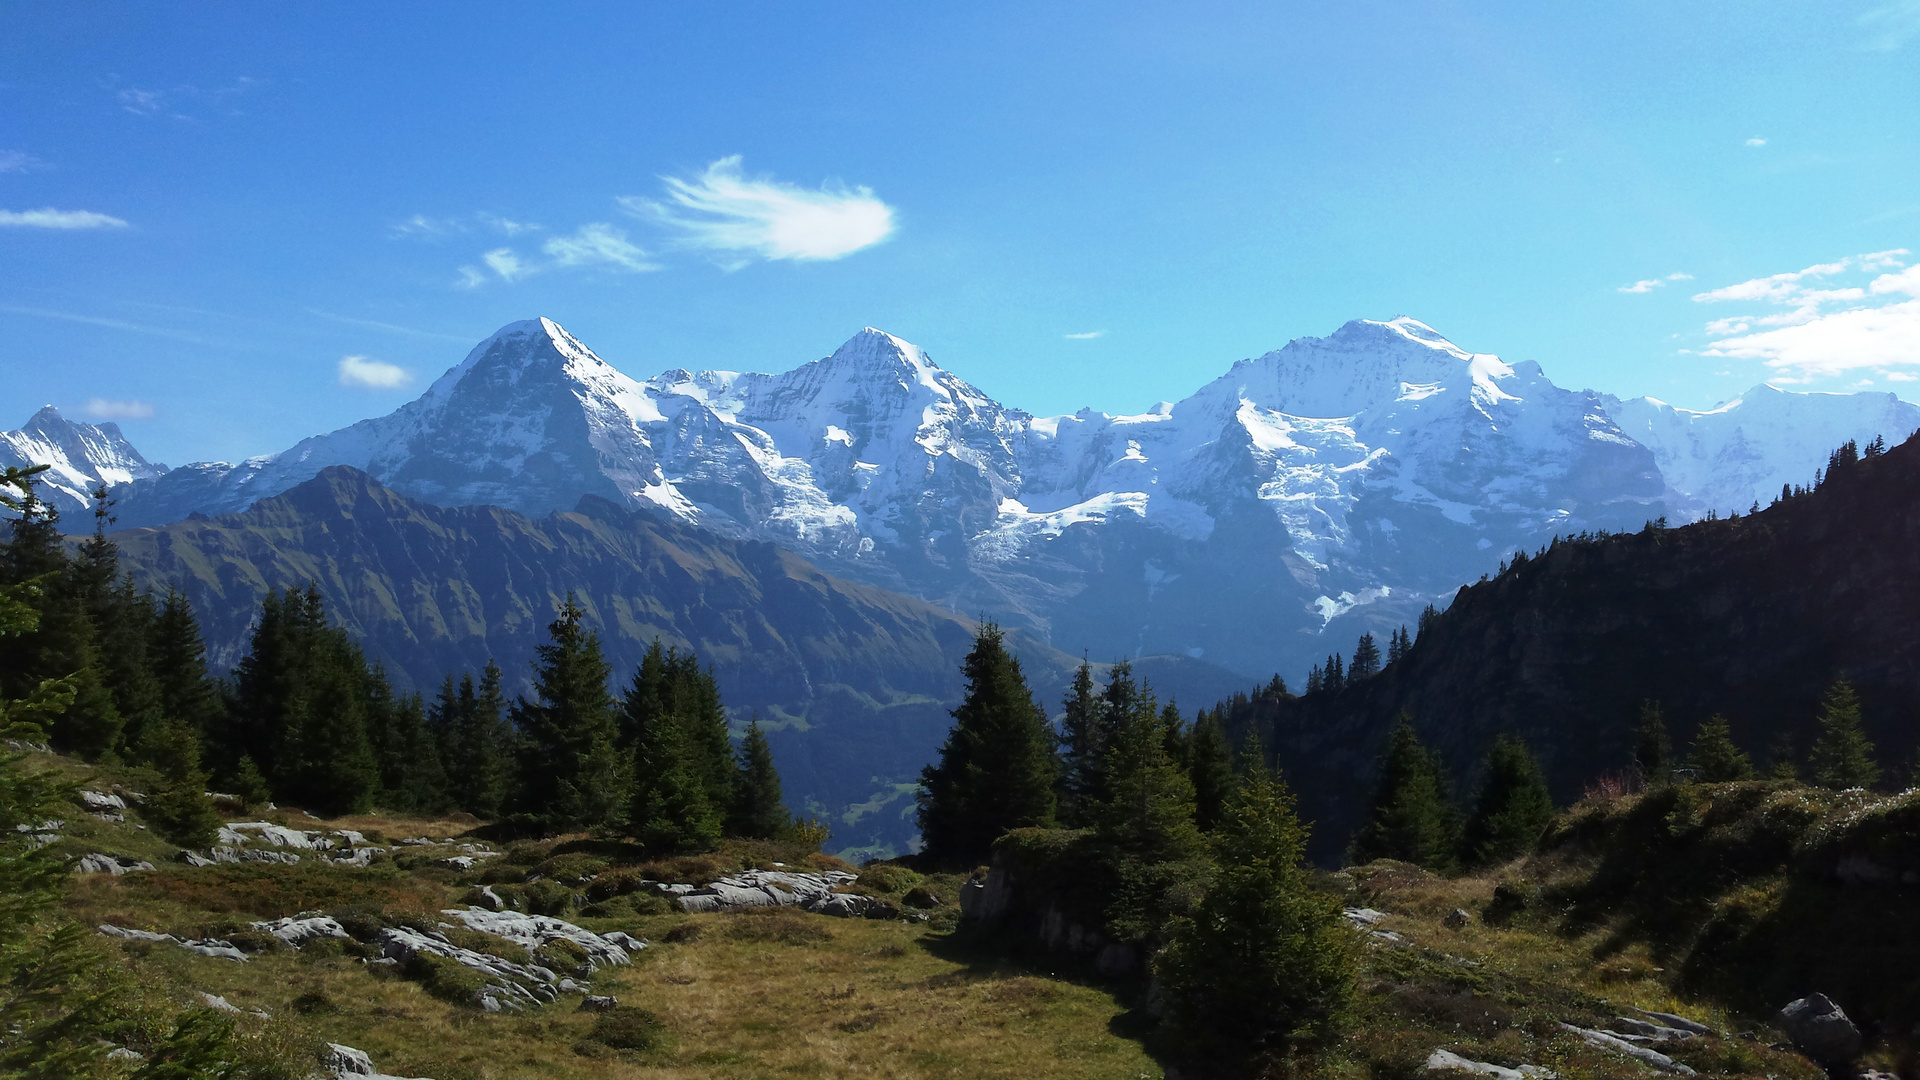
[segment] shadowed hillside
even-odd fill
[[[1637,533],[1561,540],[1489,580],[1463,588],[1399,662],[1346,688],[1239,710],[1239,734],[1258,729],[1302,791],[1304,813],[1319,820],[1319,855],[1333,856],[1355,822],[1387,730],[1400,712],[1410,713],[1423,741],[1438,749],[1463,788],[1497,733],[1517,733],[1538,753],[1559,801],[1570,802],[1595,775],[1624,770],[1630,761],[1630,732],[1642,701],[1659,701],[1680,747],[1709,714],[1726,713],[1736,740],[1764,766],[1776,755],[1803,761],[1813,739],[1818,701],[1831,680],[1843,675],[1859,689],[1866,729],[1891,780],[1904,783],[1920,726],[1920,520],[1920,443],[1854,460],[1843,454],[1817,487],[1754,513],[1669,529],[1653,523]]]

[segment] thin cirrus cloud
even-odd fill
[[[396,365],[359,355],[343,356],[338,364],[338,382],[344,386],[377,389],[390,389],[405,386],[411,381],[410,373]]]
[[[1693,280],[1693,276],[1683,272],[1676,272],[1661,278],[1641,280],[1627,286],[1621,286],[1616,290],[1621,293],[1634,294],[1644,294],[1665,286],[1667,282]]]
[[[1703,355],[1758,360],[1778,373],[1775,382],[1796,383],[1872,373],[1893,382],[1915,381],[1913,374],[1902,368],[1920,368],[1920,266],[1905,265],[1906,248],[1857,255],[1697,293],[1692,299],[1702,303],[1760,303],[1772,309],[1769,313],[1737,315],[1713,319],[1703,328],[1713,339]],[[1871,385],[1870,378],[1853,385]]]
[[[1063,337],[1068,340],[1090,340],[1102,337],[1106,334],[1106,330],[1097,330],[1088,332],[1063,334]]]
[[[547,241],[542,250],[560,267],[603,267],[634,272],[658,270],[661,266],[650,261],[642,249],[628,241],[623,231],[605,223],[590,223],[569,236],[555,237]]]
[[[1892,3],[1870,10],[1859,17],[1858,24],[1867,30],[1869,35],[1861,47],[1870,51],[1895,51],[1920,34],[1920,0],[1898,0]]]
[[[72,230],[127,227],[128,223],[120,218],[98,212],[59,210],[50,207],[20,212],[0,210],[0,227],[15,227]]]
[[[1745,141],[1745,146],[1758,148],[1767,145],[1767,139],[1760,137],[1752,137]]]
[[[46,163],[33,155],[19,151],[8,151],[0,150],[0,173],[24,173],[48,167]]]
[[[826,261],[838,259],[886,240],[895,229],[894,210],[865,186],[824,185],[816,191],[767,177],[749,178],[742,172],[742,156],[734,155],[717,160],[692,179],[663,177],[666,193],[663,201],[628,195],[618,201],[628,212],[672,230],[684,246],[716,253],[727,268],[738,268],[756,260]]]
[[[144,419],[153,417],[155,413],[154,405],[139,400],[118,401],[95,397],[89,400],[85,408],[86,415],[99,420]]]

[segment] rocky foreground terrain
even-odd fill
[[[138,776],[35,752],[30,760],[81,783],[68,816],[31,825],[34,840],[66,856],[73,871],[63,911],[139,985],[137,1012],[114,1055],[131,1077],[143,1064],[142,1032],[191,1009],[223,1012],[288,1076],[473,1078],[835,1076],[1162,1077],[1151,984],[1140,972],[1108,978],[1063,935],[1036,941],[980,908],[999,871],[924,873],[894,862],[859,866],[766,842],[733,842],[716,854],[646,861],[620,843],[579,835],[510,841],[479,821],[369,815],[323,822],[286,808],[236,813],[211,848],[188,852],[161,842],[143,826]],[[1689,1074],[1807,1079],[1909,1067],[1912,996],[1898,986],[1910,934],[1892,918],[1915,878],[1905,826],[1916,800],[1757,782],[1593,796],[1562,816],[1533,855],[1488,873],[1449,879],[1389,861],[1319,875],[1319,887],[1342,896],[1359,964],[1356,1016],[1342,1044],[1301,1067],[1323,1076],[1639,1077]]]

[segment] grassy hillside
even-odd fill
[[[838,859],[763,843],[738,843],[717,854],[649,862],[624,845],[581,834],[500,845],[478,821],[372,815],[322,822],[290,809],[263,816],[296,829],[355,829],[391,851],[365,868],[335,867],[306,854],[298,864],[187,865],[143,827],[134,799],[123,823],[98,819],[77,805],[57,830],[56,850],[75,858],[100,853],[151,862],[156,869],[72,877],[63,910],[73,921],[229,941],[249,954],[245,962],[195,955],[172,943],[94,938],[160,1011],[197,1006],[204,992],[240,1010],[239,1024],[301,1076],[328,1041],[367,1050],[381,1072],[439,1080],[600,1077],[1160,1077],[1166,1075],[1143,984],[1100,980],[1078,962],[985,937],[960,922],[954,901],[964,877],[873,863],[850,889],[888,901],[887,918],[845,919],[787,909],[684,915],[636,884],[641,878],[697,883],[750,866],[841,867]],[[1820,1074],[1767,1021],[1784,997],[1822,988],[1868,1020],[1909,1021],[1865,976],[1914,967],[1893,913],[1906,903],[1904,823],[1915,801],[1753,783],[1588,801],[1562,817],[1535,855],[1487,874],[1450,879],[1388,861],[1318,877],[1356,913],[1359,1004],[1344,1042],[1296,1072],[1327,1077],[1414,1077],[1438,1049],[1501,1066],[1540,1065],[1566,1078],[1650,1076],[1651,1070],[1562,1027],[1608,1028],[1641,1009],[1684,1014],[1717,1033],[1660,1049],[1702,1074],[1815,1080]],[[456,971],[375,965],[366,940],[314,942],[293,950],[248,925],[257,920],[327,912],[362,939],[379,926],[437,928],[456,944],[511,959],[570,963],[557,946],[537,954],[485,933],[454,927],[442,912],[476,898],[483,883],[501,897],[601,933],[621,931],[648,942],[629,966],[602,967],[588,977],[591,993],[619,998],[617,1013],[584,1012],[579,990],[520,1013],[483,1013]],[[100,791],[134,791],[140,778],[36,753],[34,766],[57,769]],[[1891,872],[1892,880],[1849,885],[1822,873],[1850,857]],[[465,870],[441,864],[448,857],[492,851]],[[1906,1052],[1896,1039],[1874,1051],[1888,1065]],[[1826,955],[1827,967],[1794,964]]]

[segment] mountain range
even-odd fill
[[[546,318],[506,325],[403,408],[244,462],[149,466],[113,427],[70,423],[45,410],[0,446],[20,461],[56,461],[69,503],[90,484],[109,484],[122,525],[152,525],[241,510],[340,464],[363,470],[394,491],[437,506],[496,505],[535,516],[574,508],[584,496],[734,538],[776,543],[835,575],[1005,623],[1072,655],[1195,657],[1251,677],[1295,673],[1365,631],[1385,632],[1496,567],[1506,554],[1583,530],[1632,528],[1654,518],[1684,521],[1769,500],[1783,483],[1807,483],[1831,448],[1846,439],[1903,438],[1920,426],[1920,408],[1888,394],[1797,394],[1764,386],[1709,412],[1556,387],[1537,364],[1466,351],[1415,319],[1360,321],[1240,363],[1190,396],[1137,415],[1036,416],[996,401],[902,339],[868,327],[829,356],[775,375],[676,369],[636,382]]]

